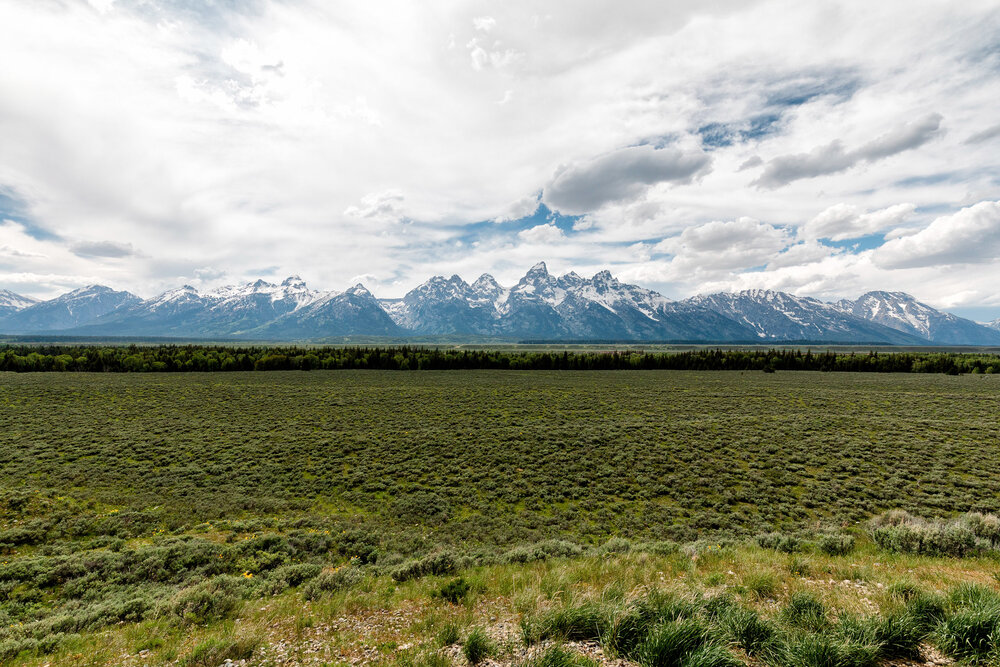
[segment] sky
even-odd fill
[[[309,0],[0,0],[0,288],[45,299],[93,282],[149,296],[186,283],[205,290],[224,284],[301,275],[312,288],[341,290],[361,281],[380,297],[398,297],[433,275],[459,274],[470,281],[487,271],[509,286],[541,259],[552,273],[612,271],[617,277],[673,297],[763,287],[834,301],[875,289],[907,291],[928,304],[984,320],[1000,315],[1000,2],[652,1],[334,3]]]

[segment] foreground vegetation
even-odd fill
[[[996,588],[1000,470],[995,376],[669,372],[343,372],[336,373],[128,374],[3,374],[0,380],[0,662],[67,664],[219,664],[228,658],[262,664],[359,661],[440,664],[490,658],[509,663],[564,664],[616,656],[645,665],[735,665],[734,660],[788,667],[849,667],[942,654],[971,661],[995,662],[1000,625]]]
[[[0,348],[0,371],[25,372],[212,372],[351,369],[413,371],[420,370],[690,370],[869,372],[913,373],[1000,373],[1000,355],[981,353],[906,352],[817,352],[788,349],[703,349],[678,352],[645,352],[640,350],[571,352],[443,349],[414,346],[386,347],[258,347],[175,345],[141,346],[65,346],[9,345]]]
[[[733,667],[758,664],[779,667],[871,667],[888,662],[998,664],[1000,653],[1000,593],[997,589],[997,560],[987,555],[960,558],[902,554],[878,549],[859,534],[858,545],[842,538],[833,556],[816,543],[800,541],[792,548],[703,542],[682,546],[614,541],[592,548],[550,541],[491,557],[474,557],[416,577],[397,577],[401,569],[334,558],[321,568],[298,567],[298,578],[289,578],[289,566],[248,576],[218,575],[194,579],[161,602],[153,613],[53,635],[8,626],[0,645],[5,663],[98,665],[141,664],[219,665],[227,659],[255,664],[376,664],[421,665],[475,664],[486,661],[520,665],[592,665],[624,659],[628,664]]]

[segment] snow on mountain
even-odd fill
[[[51,300],[34,303],[7,316],[0,320],[0,331],[7,333],[30,333],[46,331],[58,331],[79,327],[121,307],[142,301],[138,296],[125,291],[117,291],[105,286],[92,285],[69,292]]]
[[[459,276],[434,276],[399,299],[377,299],[360,283],[342,293],[311,291],[299,276],[290,276],[278,284],[262,280],[217,288],[203,293],[188,284],[146,300],[105,287],[90,286],[42,303],[0,290],[0,333],[52,332],[125,337],[147,336],[284,340],[316,340],[336,336],[474,335],[512,339],[762,342],[797,340],[864,343],[1000,345],[1000,320],[985,326],[936,310],[901,292],[873,292],[834,304],[766,289],[698,296],[675,302],[656,292],[618,281],[607,269],[587,278],[571,272],[558,277],[550,274],[544,261],[537,263],[512,287],[502,286],[488,273],[469,284]]]
[[[411,291],[400,300],[383,300],[383,307],[401,327],[420,334],[473,334],[536,339],[691,340],[747,339],[753,334],[737,324],[704,309],[680,307],[656,292],[620,282],[605,270],[588,279],[573,272],[557,277],[550,274],[544,261],[533,266],[512,288],[504,288],[490,275],[484,274],[470,285],[457,275],[448,278],[436,276]]]
[[[309,303],[251,331],[245,332],[248,337],[279,340],[296,339],[315,339],[333,336],[361,335],[382,336],[400,335],[406,333],[389,316],[374,296],[360,283],[343,292],[330,292],[320,296]]]
[[[1000,319],[997,319],[990,322],[984,324],[986,327],[998,330],[1000,330]]]
[[[320,294],[309,289],[299,276],[291,276],[278,285],[261,280],[249,283],[221,287],[203,294],[190,285],[170,290],[148,300],[135,303],[89,323],[81,333],[92,335],[174,336],[181,337],[240,337],[245,333],[263,326],[316,300]]]
[[[926,341],[950,345],[991,345],[1000,344],[1000,333],[970,320],[939,311],[902,292],[873,291],[860,296],[856,301],[842,300],[834,304],[843,311],[875,323],[918,336]]]
[[[38,303],[38,300],[33,298],[24,296],[7,290],[0,290],[0,319]]]
[[[754,289],[733,293],[721,293],[691,297],[686,302],[713,310],[750,328],[760,340],[809,340],[839,342],[910,344],[919,344],[927,342],[916,335],[906,333],[869,321],[846,312],[837,306],[808,297],[799,297],[779,291]]]

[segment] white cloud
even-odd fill
[[[864,213],[855,205],[840,203],[826,209],[798,229],[800,236],[807,239],[827,238],[833,241],[842,241],[875,233],[899,225],[914,213],[915,205],[908,203],[897,204],[883,209]]]
[[[953,214],[939,217],[917,233],[888,241],[876,251],[874,257],[876,264],[884,268],[906,268],[960,264],[978,264],[1000,260],[1000,201],[987,201],[960,210]]]
[[[709,286],[768,282],[821,292],[863,286],[910,289],[923,298],[991,299],[1000,269],[985,261],[944,281],[939,268],[967,251],[932,254],[929,242],[904,247],[901,238],[928,239],[929,211],[1000,200],[995,134],[1000,75],[990,54],[996,36],[996,14],[989,2],[923,6],[918,17],[904,1],[822,4],[766,0],[709,3],[585,0],[538,5],[517,0],[488,6],[463,0],[431,10],[417,3],[334,4],[313,0],[256,0],[252,3],[94,2],[0,2],[0,63],[0,105],[0,216],[27,221],[17,234],[0,229],[0,288],[26,285],[1,276],[40,276],[29,292],[41,296],[75,283],[79,276],[146,294],[199,278],[198,271],[225,272],[212,280],[249,278],[261,266],[280,274],[301,273],[314,287],[343,289],[351,277],[370,272],[395,296],[432,274],[460,268],[513,276],[539,259],[585,272],[609,266],[677,296]],[[531,214],[541,191],[543,204],[579,217],[568,235],[549,224],[520,237],[512,225],[473,225]],[[829,251],[813,238],[822,230],[831,237],[890,229],[885,251]],[[713,221],[739,222],[746,216],[758,221],[740,247],[702,250]],[[72,244],[109,240],[146,253],[79,257]],[[674,259],[647,259],[648,249],[691,230]],[[877,218],[906,202],[917,208],[897,223]],[[837,204],[850,208],[833,222],[814,221]],[[750,186],[763,172],[778,188]],[[776,242],[796,228],[805,242]],[[969,258],[987,252],[970,244]]]
[[[472,19],[472,22],[474,29],[484,32],[491,32],[496,26],[496,20],[491,16],[480,16]]]
[[[524,241],[531,244],[543,244],[558,243],[564,239],[564,235],[560,229],[553,224],[542,224],[531,228],[523,230],[518,233],[518,237]]]

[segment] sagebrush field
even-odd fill
[[[519,651],[499,646],[491,616],[522,626],[519,641],[532,645],[576,636],[544,625],[550,609],[600,596],[586,639],[606,641],[606,629],[662,576],[673,594],[733,592],[768,618],[791,603],[800,578],[877,580],[887,586],[904,579],[920,589],[878,603],[867,593],[842,604],[819,589],[824,628],[842,628],[833,611],[899,611],[911,596],[967,581],[992,586],[993,522],[977,519],[931,540],[921,523],[908,533],[871,533],[869,518],[897,507],[927,518],[997,510],[1000,482],[1000,376],[966,375],[636,371],[543,372],[491,371],[429,372],[341,371],[207,374],[3,374],[0,378],[0,547],[0,658],[110,665],[125,661],[218,664],[226,657],[274,661],[274,627],[308,640],[312,624],[421,604],[407,619],[423,627],[382,641],[357,629],[325,637],[324,660],[448,660],[437,633],[454,621],[453,641],[516,661]],[[695,643],[727,664],[718,623],[700,607],[685,607],[701,637]],[[232,627],[232,618],[258,619],[267,608],[285,615],[256,636]],[[565,558],[564,573],[531,569],[518,575],[518,564]],[[962,612],[961,601],[940,599],[940,615]],[[825,664],[782,654],[769,664]],[[933,627],[909,636],[908,656]],[[954,567],[939,555],[974,554]],[[864,555],[848,557],[856,538],[866,545]],[[930,553],[900,563],[898,551]],[[872,648],[866,655],[874,662],[893,656]],[[714,544],[726,557],[704,561]],[[690,570],[691,558],[718,565]],[[620,576],[608,569],[613,558],[622,558]],[[808,559],[797,565],[784,554],[805,553]],[[782,635],[786,649],[801,640]]]

